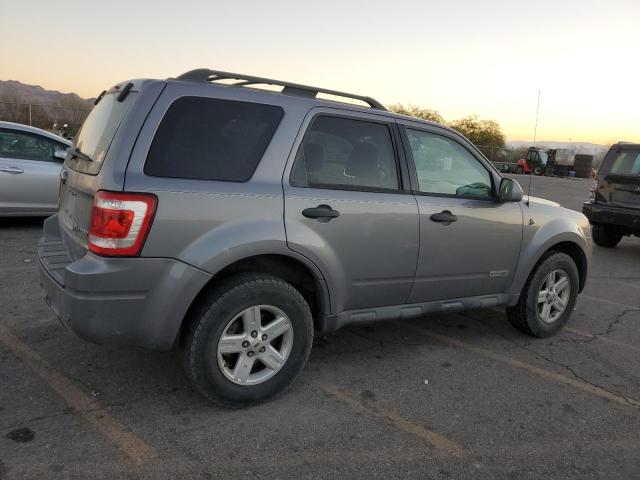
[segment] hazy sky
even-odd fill
[[[288,80],[369,95],[387,104],[401,102],[437,109],[448,120],[474,113],[498,121],[510,140],[531,140],[533,133],[537,92],[542,91],[538,139],[607,142],[619,140],[640,141],[640,61],[640,0],[475,0],[313,1],[220,2],[209,0],[94,2],[90,0],[42,1],[0,0],[0,79],[11,79],[90,97],[120,80],[139,77],[166,78],[200,66]]]

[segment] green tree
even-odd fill
[[[424,108],[419,107],[414,105],[410,105],[406,106],[402,104],[395,104],[389,106],[389,110],[396,113],[416,117],[425,120],[434,122],[442,124],[446,123],[444,119],[436,110]]]
[[[484,120],[475,115],[471,115],[461,119],[450,122],[449,126],[461,133],[470,140],[473,144],[478,145],[503,148],[505,145],[505,136],[502,132],[498,123],[493,120]]]

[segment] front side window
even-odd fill
[[[63,150],[67,147],[62,146],[54,141],[38,135],[8,130],[0,130],[0,157],[41,161],[47,161],[49,162],[58,161],[54,156],[55,151],[59,150]]]
[[[160,124],[152,142],[145,164],[144,171],[147,175],[165,177],[205,180],[234,181],[240,182],[248,180],[253,174],[265,151],[284,113],[281,107],[263,104],[199,97],[181,97],[172,103]]]
[[[318,188],[331,188],[361,190],[395,190],[399,188],[396,157],[392,142],[390,129],[387,125],[368,121],[326,116],[320,116],[312,124],[298,152],[292,178],[294,182]]]
[[[443,136],[418,130],[407,129],[407,134],[417,173],[419,192],[437,195],[447,195],[485,199],[493,198],[491,177],[489,172],[463,147],[453,140]]]

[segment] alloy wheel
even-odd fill
[[[224,329],[217,346],[217,362],[225,377],[234,383],[241,385],[255,385],[266,381],[280,371],[286,362],[293,346],[293,329],[290,319],[281,309],[270,305],[257,305],[245,309],[233,318]]]
[[[569,301],[571,293],[571,283],[568,275],[563,269],[556,269],[549,273],[543,282],[538,295],[537,306],[538,315],[543,322],[548,323],[554,323],[565,311]]]

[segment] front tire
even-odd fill
[[[623,235],[616,227],[609,225],[597,224],[592,226],[592,234],[594,243],[599,246],[607,248],[614,248],[621,240]]]
[[[307,361],[313,340],[313,324],[311,312],[305,299],[293,286],[281,279],[270,275],[249,273],[232,276],[218,286],[193,313],[184,343],[184,356],[186,373],[196,388],[211,401],[224,407],[239,408],[258,403],[272,398],[283,392],[295,379]]]
[[[521,293],[519,301],[515,306],[507,308],[507,315],[510,322],[513,326],[522,332],[535,337],[544,338],[556,334],[570,318],[577,299],[579,284],[579,274],[575,263],[571,257],[563,253],[557,252],[551,252],[542,259],[531,273]]]

